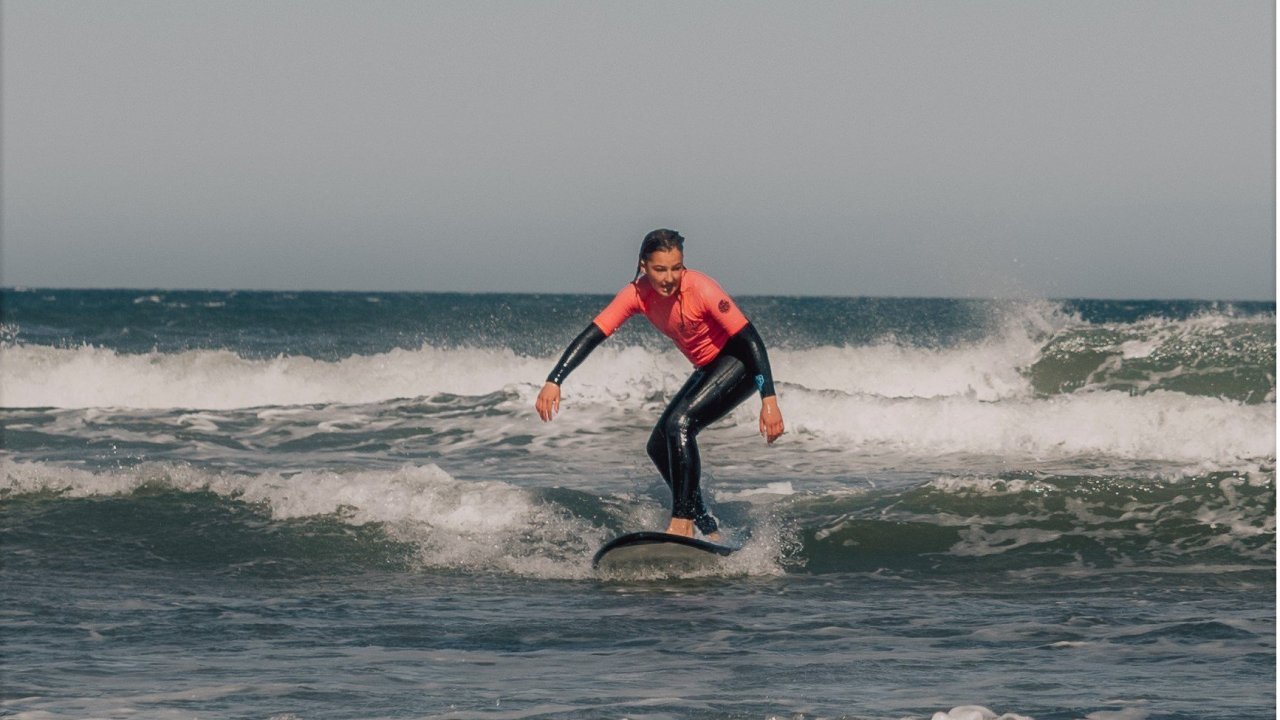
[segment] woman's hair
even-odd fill
[[[665,251],[678,250],[683,253],[683,246],[684,238],[676,231],[668,229],[656,229],[646,235],[640,249],[635,279],[639,278],[643,271],[641,264],[658,251]]]

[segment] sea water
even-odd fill
[[[0,363],[3,445],[0,486],[2,714],[28,718],[943,718],[1233,719],[1275,717],[1275,303],[1152,302],[743,297],[738,299],[768,344],[787,432],[773,447],[759,437],[755,400],[701,434],[706,499],[741,552],[699,577],[600,577],[590,570],[591,554],[610,536],[665,525],[670,495],[643,452],[652,424],[691,369],[666,340],[637,318],[603,345],[565,382],[560,416],[542,424],[532,404],[558,354],[608,300],[607,296],[28,290],[4,291]]]

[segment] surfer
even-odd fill
[[[672,492],[672,516],[666,533],[693,538],[695,526],[707,538],[718,539],[718,523],[705,507],[700,490],[700,460],[696,437],[700,430],[723,417],[757,391],[762,399],[759,421],[760,432],[771,445],[784,431],[765,346],[753,325],[712,278],[683,266],[683,237],[676,231],[658,228],[643,238],[636,275],[571,343],[546,380],[534,406],[543,421],[550,421],[559,410],[562,381],[601,343],[633,315],[643,313],[658,330],[670,338],[695,367],[693,374],[667,405],[648,441],[646,451]]]

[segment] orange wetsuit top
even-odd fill
[[[611,335],[634,314],[643,313],[658,330],[675,341],[682,353],[697,367],[702,367],[715,359],[728,341],[748,324],[748,320],[721,287],[707,275],[686,268],[681,275],[680,287],[672,296],[664,297],[642,278],[625,286],[594,320],[594,324],[607,336]]]

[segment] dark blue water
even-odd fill
[[[705,484],[713,509],[744,550],[699,577],[598,577],[590,569],[591,554],[609,536],[664,524],[668,493],[643,454],[649,428],[690,368],[655,332],[634,320],[566,381],[562,414],[550,425],[537,421],[532,399],[556,356],[608,298],[563,296],[35,290],[2,293],[0,523],[3,672],[0,711],[20,717],[535,718],[995,718],[1272,718],[1275,705],[1275,304],[830,298],[739,298],[769,344],[788,434],[771,448],[756,435],[753,402],[702,434]]]

